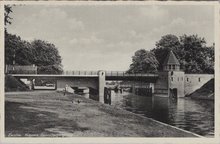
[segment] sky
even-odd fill
[[[132,61],[132,57],[137,50],[142,49],[150,50],[155,47],[155,43],[161,39],[161,37],[167,34],[172,34],[179,36],[185,34],[189,35],[196,34],[200,37],[204,37],[207,42],[207,45],[212,45],[214,42],[214,6],[196,5],[132,5],[52,5],[54,6],[46,5],[17,5],[12,7],[13,13],[10,15],[13,19],[11,25],[7,26],[8,33],[19,35],[23,40],[33,41],[31,40],[39,39],[47,41],[54,44],[57,47],[62,58],[62,63],[64,70],[97,70],[120,71],[127,71]]]

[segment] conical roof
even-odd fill
[[[174,53],[173,54],[172,50],[168,53],[167,57],[166,57],[164,62],[163,65],[180,65],[180,64]]]

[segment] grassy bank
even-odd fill
[[[36,92],[6,93],[5,110],[5,133],[7,137],[20,136],[29,136],[36,137],[34,136],[51,137],[74,137],[83,136],[98,137],[102,136],[109,137],[120,137],[124,136],[141,137],[196,137],[194,135],[154,121],[150,119],[136,115],[118,108],[103,104],[77,95],[60,93],[56,92],[34,91]]]
[[[214,79],[212,79],[209,81],[200,88],[188,96],[189,97],[193,99],[206,100],[214,100]]]

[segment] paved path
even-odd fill
[[[6,101],[5,106],[6,114],[5,118],[6,132],[5,131],[6,136],[26,136],[61,137],[72,137],[81,136],[98,137],[102,136],[109,137],[172,137],[196,137],[197,135],[160,123],[148,118],[142,117],[124,110],[107,105],[79,96],[71,94],[64,95],[63,93],[59,92],[49,91],[49,92],[36,91],[34,92],[6,93],[5,95]]]

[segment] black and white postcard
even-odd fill
[[[37,1],[33,2],[17,1],[1,2],[1,74],[1,135],[2,143],[118,143],[219,143],[219,73],[219,2],[162,2],[156,1],[152,2],[146,1],[72,1]]]

